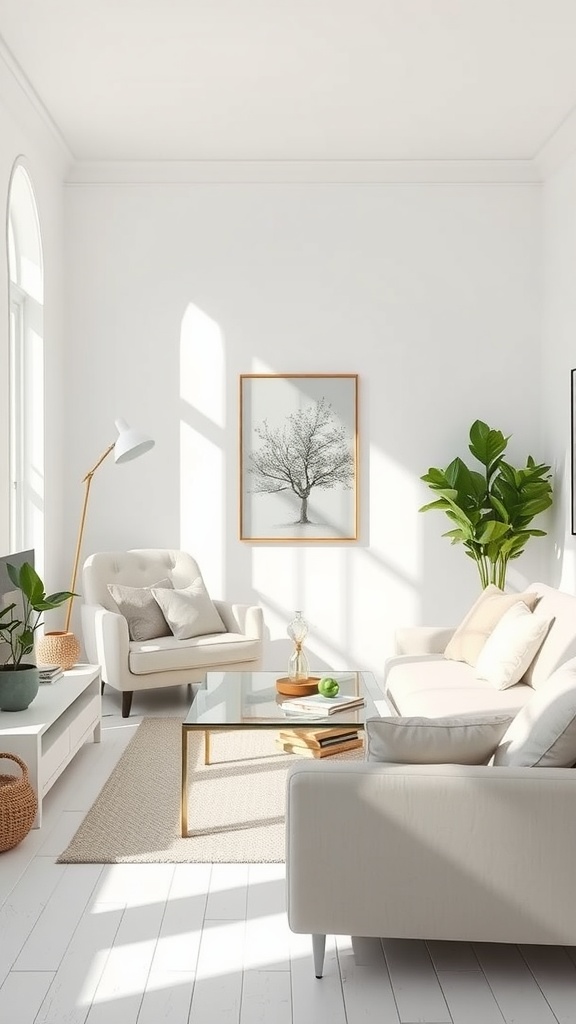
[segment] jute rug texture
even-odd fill
[[[204,766],[203,735],[190,734],[189,827],[194,834],[187,838],[180,837],[181,720],[172,718],[148,718],[143,721],[66,850],[58,858],[59,863],[179,863],[190,862],[259,863],[284,861],[284,827],[286,774],[289,766],[302,761],[294,755],[277,754],[274,731],[247,731],[211,733],[211,765]],[[358,749],[331,759],[363,759],[363,749]]]

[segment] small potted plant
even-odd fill
[[[39,687],[39,673],[36,665],[23,661],[33,651],[36,630],[40,627],[42,613],[57,608],[74,595],[67,591],[46,595],[43,582],[31,564],[25,561],[19,569],[10,563],[6,567],[9,577],[15,588],[22,592],[22,608],[18,609],[15,601],[0,611],[0,639],[7,644],[10,652],[7,661],[0,666],[0,711],[18,711],[26,709],[37,694]]]

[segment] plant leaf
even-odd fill
[[[72,597],[77,597],[80,595],[65,591],[63,592],[55,592],[54,594],[48,595],[44,598],[44,605],[46,606],[43,610],[48,610],[48,606],[54,609]]]
[[[469,450],[487,469],[492,470],[501,455],[507,447],[508,439],[498,430],[492,430],[484,421],[476,420],[470,430],[470,439]]]
[[[499,539],[507,534],[510,529],[509,525],[496,520],[492,520],[485,522],[482,531],[478,537],[478,541],[482,544],[486,544]]]
[[[44,595],[44,586],[37,572],[30,563],[24,562],[20,571],[20,580],[19,582],[20,588],[29,601],[32,606],[37,602],[43,599]]]

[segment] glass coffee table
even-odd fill
[[[292,730],[340,726],[363,730],[367,718],[378,717],[379,712],[373,701],[384,697],[373,674],[365,671],[329,672],[330,676],[338,681],[341,694],[362,695],[366,703],[360,708],[339,711],[333,714],[320,717],[316,711],[310,714],[288,714],[280,705],[291,698],[277,692],[275,684],[282,672],[272,672],[208,672],[205,682],[197,692],[188,714],[182,724],[181,817],[181,836],[188,837],[188,796],[189,778],[188,741],[190,732],[199,731],[204,732],[204,752],[205,764],[210,765],[210,735],[211,731],[236,730],[280,730],[287,727]]]

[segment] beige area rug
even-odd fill
[[[303,761],[295,755],[278,754],[273,731],[214,732],[211,737],[211,765],[204,766],[203,735],[190,734],[189,828],[194,834],[187,838],[180,837],[181,720],[173,718],[145,718],[66,850],[58,858],[58,863],[121,863],[194,862],[255,863],[284,861],[284,826],[286,773],[289,766]],[[364,759],[361,748],[330,759]]]

